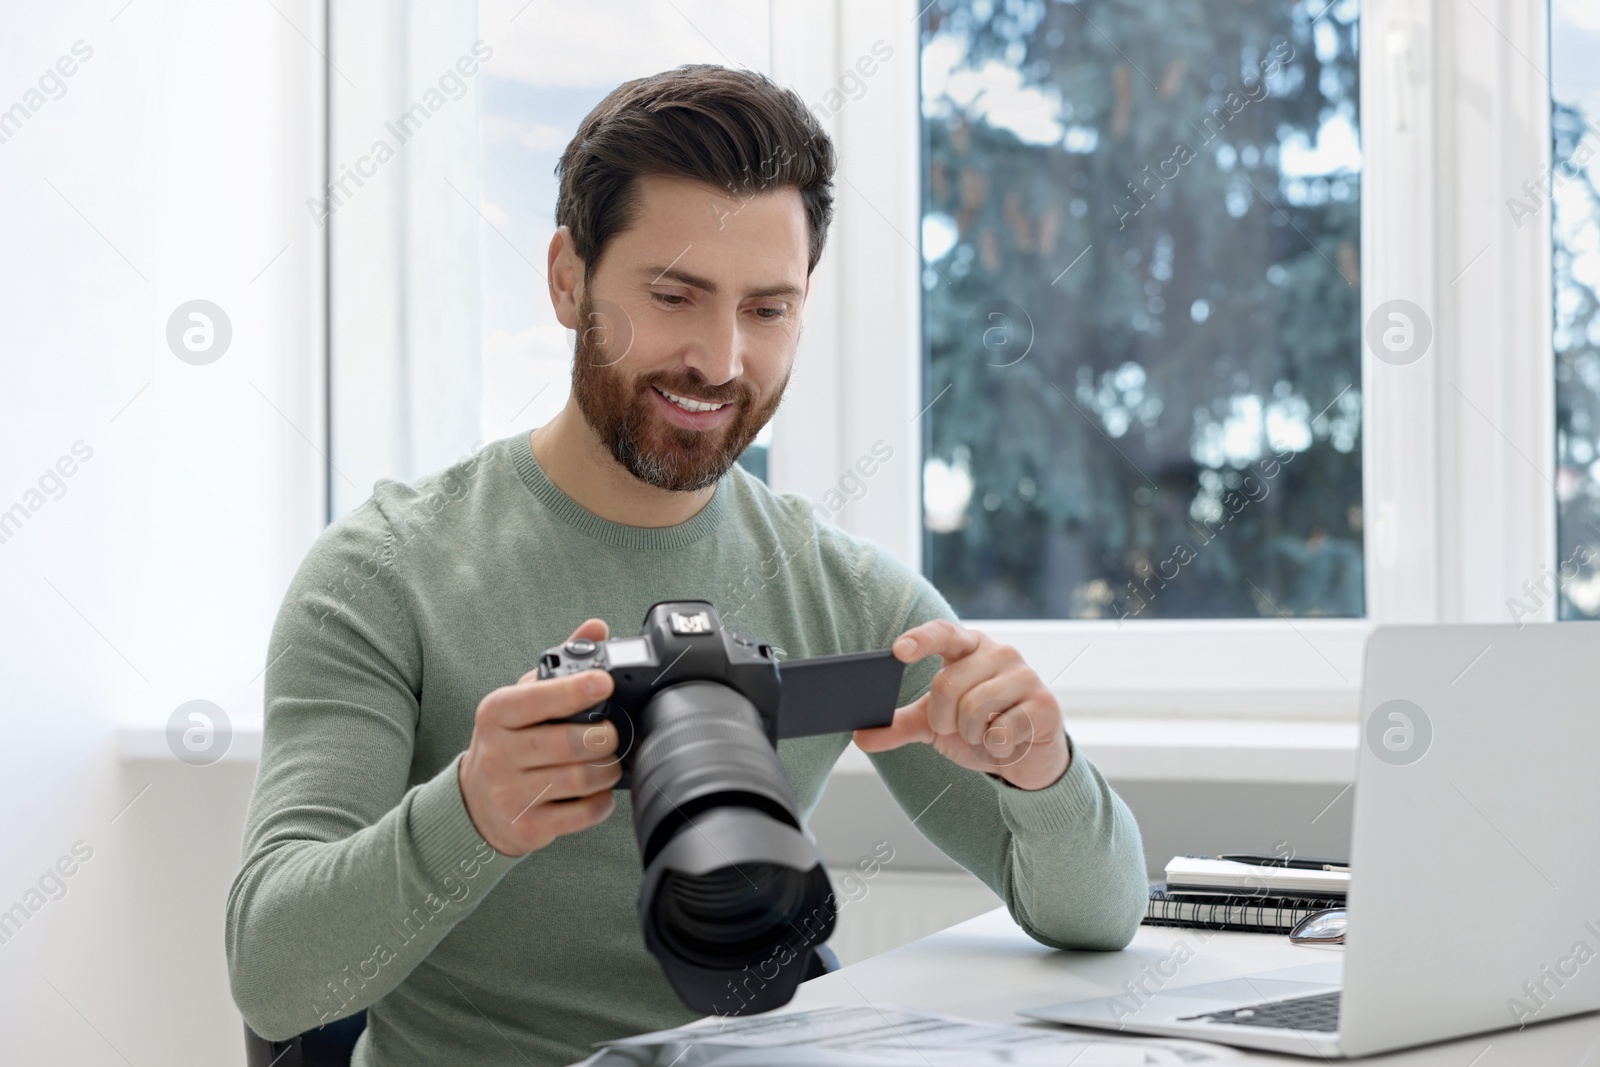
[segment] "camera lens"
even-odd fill
[[[657,891],[657,915],[665,941],[685,958],[710,968],[730,959],[761,958],[772,943],[790,934],[803,915],[807,898],[806,873],[777,864],[760,862],[724,867],[704,875],[666,872]]]
[[[803,832],[788,781],[754,705],[738,691],[717,681],[697,680],[670,685],[656,693],[644,707],[632,767],[634,824],[646,872],[639,903],[646,941],[687,1006],[706,1013],[734,1014],[766,1010],[789,1002],[815,945],[825,941],[835,925],[830,887],[819,857]],[[737,1001],[729,997],[730,978],[759,972],[760,982],[746,982]]]
[[[638,733],[640,737],[632,770],[635,824],[644,864],[648,867],[663,847],[700,813],[712,807],[734,805],[761,811],[791,826],[800,826],[792,794],[776,752],[764,734],[759,713],[743,695],[724,684],[694,680],[664,688],[653,697],[642,712]]]

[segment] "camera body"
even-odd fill
[[[638,636],[596,642],[580,638],[544,651],[539,660],[539,678],[556,678],[592,669],[606,670],[613,678],[614,688],[609,698],[562,721],[596,723],[610,720],[619,732],[615,759],[624,763],[623,777],[615,788],[631,788],[629,760],[638,737],[638,728],[645,706],[657,692],[687,680],[717,681],[746,697],[760,717],[764,734],[775,747],[780,735],[781,687],[779,665],[770,644],[724,630],[715,607],[708,600],[660,601],[649,609]]]
[[[562,721],[615,724],[619,744],[604,762],[623,764],[617,788],[632,788],[634,826],[644,872],[638,904],[644,940],[685,1005],[704,1014],[738,1015],[786,1005],[835,923],[834,899],[825,868],[805,830],[775,746],[782,739],[890,724],[903,667],[888,649],[780,662],[769,643],[724,630],[716,608],[707,600],[673,600],[651,605],[638,636],[596,642],[577,638],[541,653],[537,676],[547,680],[597,668],[610,672],[615,686],[609,698]]]

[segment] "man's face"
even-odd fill
[[[794,188],[775,189],[742,199],[699,182],[660,176],[639,178],[640,207],[632,227],[612,239],[578,299],[573,394],[582,414],[614,458],[647,484],[674,491],[693,491],[715,484],[776,412],[792,367],[807,284],[808,240],[802,200]],[[691,409],[716,404],[715,410],[688,410],[667,393],[689,402]]]

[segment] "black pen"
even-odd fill
[[[1244,854],[1226,854],[1216,857],[1220,860],[1237,862],[1255,865],[1297,869],[1339,871],[1348,871],[1348,862],[1328,859],[1300,858]]]

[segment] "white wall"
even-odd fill
[[[105,4],[7,5],[0,23],[0,334],[0,515],[20,504],[0,537],[0,726],[0,916],[14,904],[39,906],[0,946],[0,1025],[7,1063],[241,1063],[242,1044],[226,981],[222,917],[252,765],[121,765],[112,748],[118,724],[163,725],[181,702],[209,699],[237,723],[258,722],[267,635],[286,581],[320,525],[320,400],[320,237],[303,202],[316,191],[321,138],[318,4],[297,0],[255,5],[113,0]],[[166,341],[168,319],[179,305],[200,298],[222,307],[232,327],[229,348],[205,366],[178,359]],[[92,858],[75,868],[58,900],[28,894],[77,841]],[[80,460],[59,483],[46,473],[77,445]],[[50,76],[62,55],[71,77]]]

